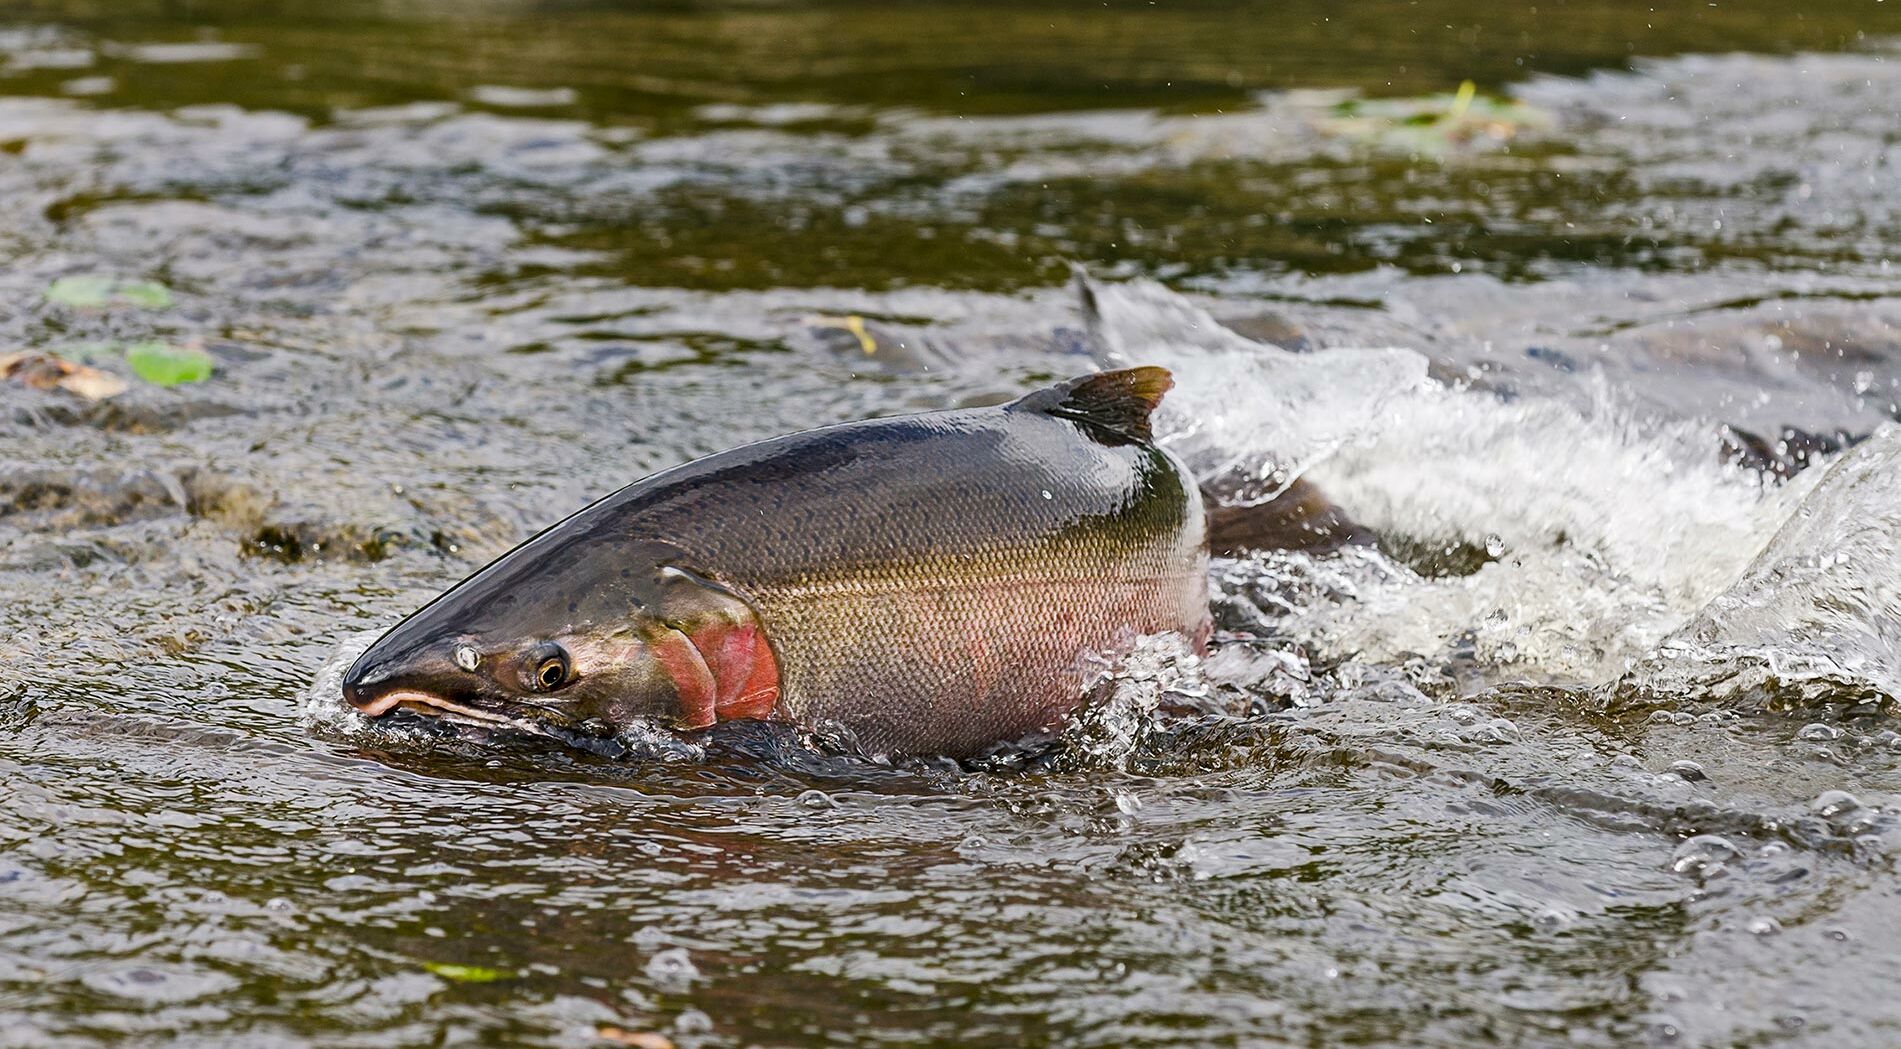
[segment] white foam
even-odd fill
[[[1876,513],[1869,494],[1816,506],[1801,502],[1823,473],[1814,469],[1779,487],[1719,460],[1716,421],[1640,418],[1599,380],[1580,399],[1514,399],[1425,380],[1423,357],[1402,349],[1291,353],[1251,342],[1220,327],[1208,314],[1155,285],[1094,289],[1097,342],[1111,362],[1153,361],[1172,367],[1179,383],[1159,421],[1167,445],[1178,450],[1204,480],[1255,482],[1258,495],[1303,475],[1359,522],[1390,538],[1498,550],[1498,559],[1468,576],[1424,578],[1376,557],[1277,555],[1275,570],[1302,585],[1335,575],[1335,584],[1310,586],[1276,619],[1277,629],[1327,656],[1392,662],[1412,653],[1439,655],[1468,640],[1481,663],[1592,684],[1614,679],[1680,629],[1742,576],[1798,504],[1832,521],[1816,534],[1785,535],[1778,542],[1819,549],[1845,541],[1833,532]],[[1894,626],[1862,624],[1869,658],[1901,666],[1889,638]],[[1757,642],[1778,642],[1771,614],[1757,627]],[[1878,601],[1850,615],[1894,615]]]
[[[1161,443],[1182,458],[1204,483],[1235,494],[1233,501],[1254,504],[1274,498],[1312,465],[1371,428],[1388,402],[1426,382],[1427,361],[1421,354],[1405,349],[1340,349],[1318,354],[1296,354],[1249,340],[1224,328],[1210,314],[1156,283],[1136,281],[1115,285],[1084,284],[1094,305],[1089,317],[1091,338],[1110,364],[1157,364],[1170,368],[1176,383],[1157,414]]]
[[[1901,428],[1888,425],[1834,463],[1746,571],[1629,675],[1624,684],[1645,693],[1696,691],[1721,697],[1789,704],[1844,698],[1901,698],[1901,482]]]
[[[304,695],[302,719],[306,729],[346,736],[360,735],[371,731],[372,720],[359,713],[343,699],[342,680],[350,665],[384,633],[385,629],[373,629],[343,635],[333,652],[314,676]]]

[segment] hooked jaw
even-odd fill
[[[345,675],[342,684],[343,697],[359,712],[369,717],[379,717],[401,707],[416,709],[420,713],[447,714],[486,723],[510,723],[513,719],[498,713],[479,709],[447,698],[446,690],[429,687],[430,683],[444,680],[455,670],[447,661],[417,660],[404,654],[391,658],[378,653],[380,646],[374,646],[358,658]]]

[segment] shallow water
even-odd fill
[[[58,350],[124,373],[114,346],[154,340],[209,353],[211,379],[97,402],[0,381],[0,1045],[608,1045],[654,1031],[681,1045],[1888,1045],[1900,1038],[1899,695],[1901,410],[1901,23],[1878,5],[1732,3],[1677,12],[1597,2],[1470,13],[1467,5],[684,5],[634,14],[589,4],[100,4],[63,0],[0,8],[0,349]],[[691,742],[639,737],[621,760],[360,722],[335,704],[337,667],[396,617],[587,499],[683,459],[815,423],[994,399],[1110,359],[1175,367],[1167,439],[1208,477],[1251,499],[1303,476],[1379,536],[1379,547],[1218,562],[1220,645],[1204,665],[1159,646],[1138,654],[1055,748],[968,768],[827,754],[784,732],[740,725]],[[72,305],[47,296],[56,279],[90,275],[164,284],[168,301]],[[1437,138],[1406,119],[1470,104],[1473,118]],[[1093,273],[1094,317],[1080,309],[1070,263]]]

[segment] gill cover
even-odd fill
[[[656,573],[656,601],[640,633],[650,655],[674,684],[680,702],[676,722],[685,729],[705,728],[720,720],[770,717],[781,694],[777,662],[763,628],[751,606],[736,593],[683,568],[663,564]]]

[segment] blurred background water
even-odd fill
[[[63,2],[0,5],[0,572],[0,1045],[281,1045],[1776,1045],[1887,1046],[1900,1037],[1896,793],[1901,787],[1901,569],[1896,418],[1901,415],[1901,19],[1878,0],[1810,4],[1102,3]],[[1206,662],[1146,649],[1056,749],[972,768],[872,762],[753,726],[683,743],[653,737],[619,761],[355,721],[334,702],[339,663],[402,613],[592,497],[680,460],[821,422],[987,401],[1115,359],[1173,366],[1167,439],[1213,481],[1257,495],[1301,476],[1370,530],[1377,546],[1218,561],[1219,644]],[[1081,310],[1073,265],[1089,271],[1096,315]]]

